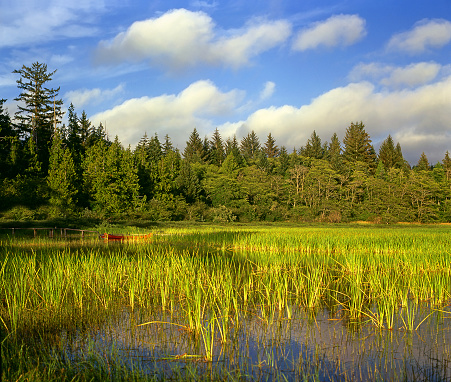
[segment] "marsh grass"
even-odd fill
[[[13,379],[24,373],[41,373],[46,368],[72,370],[64,375],[94,375],[97,368],[102,375],[110,375],[108,367],[116,368],[126,378],[141,374],[120,364],[114,365],[114,357],[92,354],[69,362],[67,357],[50,366],[25,359],[42,359],[46,353],[36,350],[35,345],[44,334],[56,336],[63,330],[69,333],[77,333],[80,329],[101,327],[116,312],[125,307],[142,315],[140,324],[162,322],[180,329],[197,347],[198,351],[186,354],[184,358],[202,359],[212,364],[219,357],[224,357],[249,336],[249,327],[245,323],[247,319],[257,320],[263,327],[284,326],[307,314],[308,320],[315,328],[317,312],[326,309],[338,319],[379,330],[415,332],[428,321],[435,310],[446,311],[451,291],[449,256],[451,245],[449,230],[442,227],[365,228],[350,226],[277,227],[251,226],[202,226],[165,229],[155,233],[151,243],[127,243],[112,245],[91,239],[75,242],[44,238],[11,240],[2,238],[0,277],[0,324],[6,337],[2,344],[8,353],[23,361],[10,364],[6,377]],[[263,349],[266,368],[276,370],[280,358],[269,349]],[[435,309],[425,314],[418,313],[424,304]],[[147,319],[156,314],[168,315],[166,320]],[[298,373],[301,369],[299,360],[292,361]],[[317,367],[324,359],[318,350]],[[167,358],[179,359],[180,354],[168,354]]]

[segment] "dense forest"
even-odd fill
[[[5,99],[0,100],[0,219],[24,220],[80,217],[111,220],[127,218],[153,220],[241,221],[316,221],[335,222],[363,220],[384,223],[400,221],[421,222],[451,222],[451,159],[447,151],[441,163],[431,165],[423,152],[413,168],[404,160],[400,144],[388,136],[376,152],[363,122],[351,122],[341,143],[335,133],[328,142],[323,142],[315,131],[299,150],[288,152],[286,147],[278,147],[276,139],[271,133],[262,140],[253,131],[239,141],[234,137],[223,138],[217,128],[211,137],[201,138],[195,128],[188,136],[183,153],[174,148],[168,135],[161,139],[156,135],[143,137],[135,148],[124,148],[117,137],[110,139],[102,125],[93,126],[84,110],[78,115],[72,104],[68,106],[67,125],[63,124],[62,100],[57,98],[60,88],[48,88],[55,71],[49,72],[45,64],[37,62],[14,71],[18,76],[17,112],[11,117],[4,107]]]

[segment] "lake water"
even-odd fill
[[[219,327],[215,325],[212,361],[205,361],[205,343],[200,336],[196,337],[182,326],[175,311],[172,317],[169,313],[124,309],[99,327],[81,332],[72,337],[65,336],[66,356],[79,358],[95,356],[122,362],[124,366],[144,373],[150,376],[155,375],[168,379],[183,375],[197,375],[221,377],[227,380],[240,377],[244,380],[290,381],[309,380],[334,381],[393,381],[397,380],[414,381],[436,381],[451,380],[451,313],[435,312],[413,332],[401,331],[402,321],[396,323],[394,330],[381,330],[368,323],[353,323],[331,315],[327,309],[312,311],[295,308],[292,320],[275,317],[265,320],[256,312],[240,316],[239,322],[233,322],[226,344],[222,342]],[[431,313],[431,309],[425,306],[417,311],[416,324]],[[141,326],[137,325],[150,321],[160,322]],[[205,328],[210,328],[209,321],[204,321]]]

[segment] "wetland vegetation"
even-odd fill
[[[11,381],[64,380],[331,380],[399,380],[438,381],[451,379],[450,348],[451,239],[449,226],[299,225],[183,225],[154,229],[151,242],[110,243],[91,237],[66,239],[38,237],[2,236],[0,254],[0,322],[2,333],[2,379]]]

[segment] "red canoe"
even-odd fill
[[[109,241],[114,241],[133,240],[143,240],[150,239],[152,235],[152,233],[147,234],[143,235],[114,235],[106,233],[99,236],[102,238]]]

